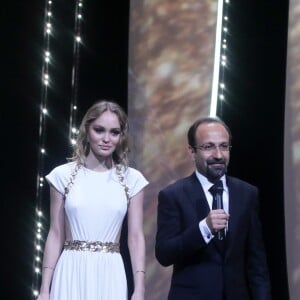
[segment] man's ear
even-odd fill
[[[195,152],[196,154],[195,148],[189,145],[188,144],[187,151],[188,149],[188,153],[192,161],[195,161]]]
[[[188,145],[188,151],[190,154],[194,154],[195,152],[195,148],[190,145]]]

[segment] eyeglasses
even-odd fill
[[[221,145],[216,145],[212,143],[209,143],[198,146],[194,146],[195,149],[198,149],[205,152],[210,152],[214,151],[218,148],[219,150],[223,152],[230,151],[232,147],[230,144],[225,143],[219,144]]]

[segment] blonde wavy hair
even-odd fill
[[[121,134],[120,141],[112,155],[112,157],[114,164],[123,166],[126,168],[128,165],[128,121],[127,116],[123,109],[116,103],[112,101],[100,100],[91,106],[87,111],[84,116],[82,120],[74,147],[72,157],[68,160],[72,161],[76,161],[80,165],[84,164],[86,158],[90,150],[89,144],[87,140],[87,134],[90,124],[106,111],[109,111],[117,115],[120,124]]]

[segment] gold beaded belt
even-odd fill
[[[120,245],[119,243],[107,242],[98,242],[100,241],[91,242],[75,240],[71,240],[73,241],[65,241],[64,245],[64,249],[67,250],[85,251],[100,252],[108,252],[112,253],[116,252],[119,253],[120,251]]]

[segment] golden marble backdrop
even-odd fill
[[[211,95],[214,51],[217,15],[217,1],[207,0],[132,0],[130,12],[128,111],[130,123],[131,141],[131,165],[142,171],[150,183],[146,191],[144,228],[146,237],[147,260],[146,271],[146,300],[166,300],[170,282],[171,267],[166,268],[159,265],[154,255],[156,224],[157,195],[159,190],[179,178],[190,174],[193,170],[193,166],[187,151],[187,140],[186,135],[188,128],[196,118],[208,115]]]
[[[287,61],[287,74],[286,95],[285,118],[285,199],[285,214],[286,236],[286,249],[288,273],[290,300],[296,300],[300,299],[300,0],[291,0],[289,6],[288,50]]]

